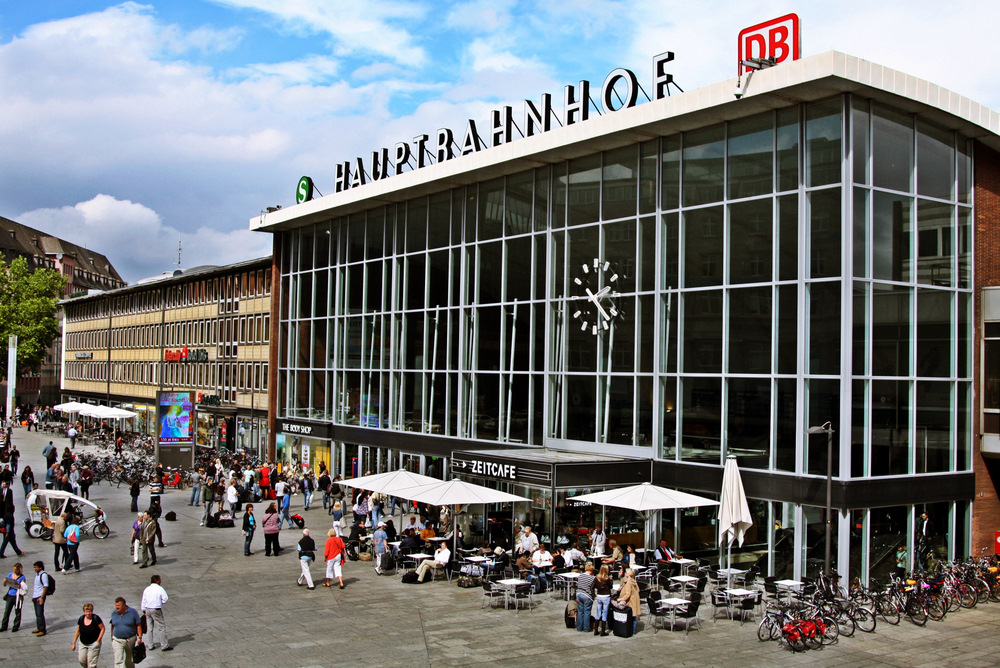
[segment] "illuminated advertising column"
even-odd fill
[[[178,468],[191,469],[194,464],[194,446],[196,423],[194,392],[159,392],[157,407],[157,449],[156,460],[169,468]]]

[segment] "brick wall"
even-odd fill
[[[976,492],[972,512],[972,554],[977,555],[982,548],[993,546],[994,532],[1000,529],[1000,459],[983,457],[979,449],[980,437],[979,415],[981,352],[981,287],[1000,286],[1000,154],[977,142],[975,149],[974,189],[975,215],[975,244],[974,255],[975,277],[974,396],[974,418],[973,467],[976,478]]]

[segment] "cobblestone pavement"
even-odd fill
[[[200,508],[187,506],[187,491],[167,491],[163,501],[164,511],[176,511],[178,522],[162,522],[165,548],[158,550],[158,566],[140,571],[127,555],[131,520],[127,487],[102,484],[92,488],[91,498],[106,510],[112,534],[104,541],[86,537],[80,545],[81,572],[57,576],[58,590],[45,604],[49,631],[44,638],[35,638],[32,605],[27,602],[20,632],[0,634],[0,663],[9,668],[77,665],[70,646],[82,604],[90,600],[107,623],[117,595],[137,606],[151,573],[159,573],[170,598],[165,611],[173,653],[151,651],[143,666],[250,666],[254,668],[339,665],[384,666],[462,666],[486,662],[523,666],[618,663],[681,666],[729,665],[741,666],[808,665],[818,661],[825,666],[975,667],[997,665],[996,635],[1000,625],[1000,603],[949,614],[944,621],[920,629],[905,621],[895,628],[881,622],[873,635],[860,633],[822,650],[795,654],[756,640],[755,624],[711,619],[712,607],[703,608],[701,629],[654,632],[641,626],[634,638],[597,637],[564,628],[564,602],[545,594],[533,610],[481,609],[482,589],[462,589],[443,581],[413,586],[374,573],[369,562],[349,562],[345,567],[346,589],[296,587],[299,568],[293,549],[284,549],[280,557],[264,558],[262,535],[255,536],[254,557],[243,557],[241,530],[199,528]],[[22,453],[22,464],[44,473],[42,449],[52,436],[16,429],[14,439]],[[51,570],[52,546],[17,530],[26,572],[40,558]],[[303,514],[320,545],[329,522],[321,504]],[[20,481],[14,484],[18,523],[25,517]],[[282,529],[281,546],[293,548],[299,532]],[[100,665],[112,665],[109,639],[105,641]],[[16,560],[10,551],[0,564],[6,574]],[[61,450],[69,441],[56,437],[54,442]],[[321,566],[316,565],[313,574],[320,582]],[[293,504],[301,511],[301,496]]]

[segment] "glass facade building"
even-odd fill
[[[606,142],[597,150],[584,141],[538,166],[505,165],[500,174],[428,181],[418,193],[354,200],[307,216],[274,230],[280,277],[276,371],[277,417],[291,425],[314,425],[327,436],[333,468],[348,475],[406,465],[461,451],[532,461],[535,450],[646,464],[646,480],[705,495],[717,494],[726,455],[737,454],[756,522],[737,558],[781,576],[814,575],[824,560],[826,475],[832,474],[834,565],[842,574],[883,576],[893,568],[896,546],[911,545],[919,513],[931,513],[937,529],[933,544],[942,556],[964,556],[970,545],[973,441],[973,141],[963,127],[884,92],[853,90],[771,99],[766,108],[729,104],[725,113],[690,114],[679,127]],[[618,521],[622,533],[642,537],[619,510],[578,522],[567,496],[626,481],[596,465],[532,494],[532,485],[472,476],[536,499],[514,512],[514,520],[538,523],[553,542],[570,542],[576,525]],[[686,554],[718,554],[714,509],[663,512],[658,531]],[[833,428],[831,456],[826,434],[809,435],[810,426]]]

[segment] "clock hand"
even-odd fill
[[[587,287],[586,292],[590,299],[595,305],[598,310],[604,319],[607,320],[611,318],[607,313],[603,307],[600,302],[599,297],[603,295],[605,288],[596,295]]]

